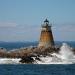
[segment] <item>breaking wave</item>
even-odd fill
[[[33,64],[74,64],[75,62],[75,56],[73,52],[71,47],[66,43],[63,43],[60,49],[59,53],[52,53],[51,56],[42,57],[44,56],[37,57],[41,60],[34,59],[36,58],[34,57],[33,56],[34,61]],[[12,58],[0,58],[0,64],[19,64],[21,62],[18,62],[22,59],[18,58],[20,59],[14,58],[10,59]]]
[[[51,56],[41,57],[40,58],[41,61],[35,60],[35,63],[40,64],[74,64],[75,62],[75,56],[73,52],[71,47],[66,43],[63,43],[60,49],[59,53],[55,53],[51,54],[53,56],[49,57]]]
[[[16,58],[0,58],[0,64],[19,64],[19,61],[22,59],[18,58],[20,59]]]

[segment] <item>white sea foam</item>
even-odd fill
[[[64,43],[63,43],[58,54],[57,53],[53,53],[52,56],[53,57],[48,56],[44,57],[40,57],[40,60],[42,61],[35,60],[35,63],[40,64],[74,64],[75,62],[75,56],[72,51],[72,49],[68,44]]]
[[[72,48],[70,46],[65,43],[64,42],[61,48],[60,49],[60,53],[59,51],[60,55],[61,53],[62,59],[73,59],[74,57],[74,53],[73,55]]]
[[[64,43],[63,43],[58,54],[56,53],[50,54],[53,56],[49,56],[43,57],[44,56],[38,57],[40,60],[36,60],[34,56],[33,59],[34,57],[34,64],[74,64],[75,62],[75,56],[72,51],[72,49],[68,44]],[[12,58],[0,58],[0,64],[19,64],[21,62],[18,62],[22,59],[18,58],[20,59],[14,58],[10,59]]]
[[[22,59],[18,58],[0,58],[0,64],[19,64],[19,61]]]

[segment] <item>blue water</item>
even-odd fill
[[[72,65],[40,65],[30,64],[26,64],[20,65],[22,64],[18,65],[0,65],[0,75],[75,75],[75,65],[74,64]]]
[[[38,44],[38,42],[0,42],[0,47],[5,48],[8,50],[17,49],[24,47],[35,46],[39,45]],[[61,41],[55,41],[55,44],[59,46],[61,46],[63,42],[65,42],[69,44],[70,46],[75,48],[75,41],[65,41],[59,42]]]
[[[25,47],[34,46],[35,46],[39,43],[37,42],[0,42],[0,47],[3,48],[7,49],[8,50],[17,49]]]
[[[7,65],[0,65],[0,75],[75,75],[75,64],[68,65],[70,64],[64,65],[42,65],[28,64],[15,64],[17,65],[11,64],[12,65],[8,64],[9,65],[5,64]],[[4,42],[0,43],[0,47],[2,47],[8,49],[8,50],[16,48],[27,47],[33,45],[33,46],[39,44],[35,42],[36,43],[28,43],[30,42],[26,43],[21,43],[23,42],[19,43],[21,42],[15,43],[11,43],[13,42],[9,43],[8,42],[6,43],[2,43]],[[67,42],[68,44],[75,48],[75,42]],[[56,44],[61,46],[62,42],[55,42]]]

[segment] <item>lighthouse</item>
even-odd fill
[[[54,41],[52,32],[51,28],[51,24],[49,24],[49,22],[46,18],[44,22],[42,25],[40,38],[38,46],[41,47],[54,47]]]

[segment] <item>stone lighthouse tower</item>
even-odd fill
[[[41,46],[44,47],[53,47],[54,45],[54,41],[51,28],[51,24],[48,23],[50,22],[46,19],[43,24],[42,26],[40,38],[38,47],[39,46],[40,48]]]

